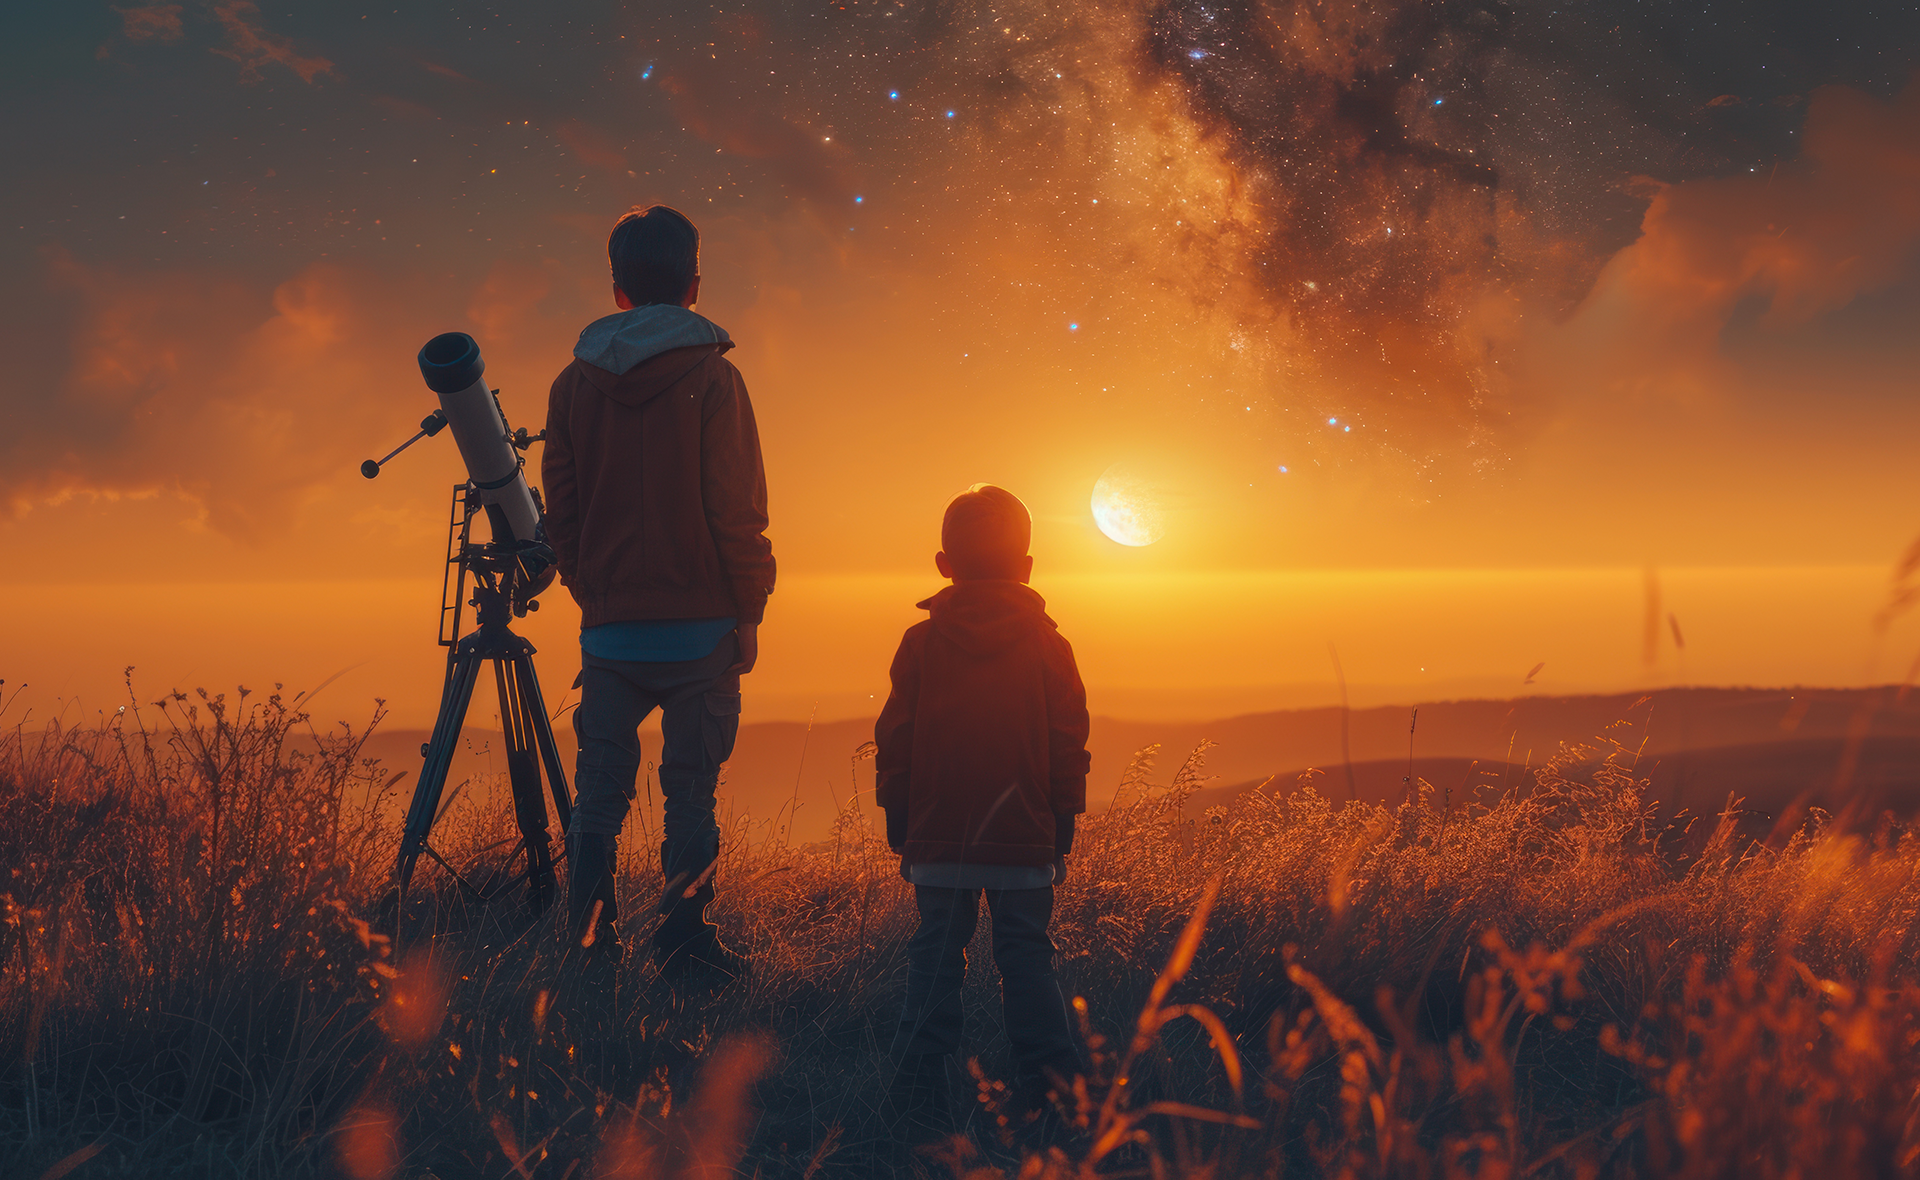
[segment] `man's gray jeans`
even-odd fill
[[[738,676],[724,673],[737,659],[737,640],[729,633],[706,658],[662,664],[608,660],[582,654],[581,701],[573,719],[579,744],[571,831],[585,835],[618,836],[634,798],[642,754],[637,728],[656,707],[662,710],[663,747],[657,769],[663,804],[662,862],[666,881],[689,883],[708,870],[718,854],[719,829],[715,816],[715,794],[720,766],[730,757],[737,737],[741,700]],[[684,940],[704,926],[702,912],[714,894],[711,872],[694,898],[680,898],[683,888],[675,888],[660,908],[670,916],[657,939]]]

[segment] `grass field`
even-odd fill
[[[612,1036],[589,1036],[553,918],[463,903],[440,871],[425,867],[398,929],[382,908],[408,776],[360,756],[366,731],[309,732],[295,701],[177,694],[85,730],[18,728],[0,735],[0,908],[0,1172],[8,1176],[795,1177],[886,1174],[1235,1176],[1876,1176],[1920,1173],[1920,841],[1890,816],[1840,821],[1815,811],[1800,829],[1759,845],[1728,815],[1709,839],[1680,843],[1644,795],[1630,750],[1567,744],[1526,794],[1334,805],[1308,782],[1286,795],[1247,791],[1226,808],[1187,804],[1204,782],[1204,749],[1156,774],[1149,754],[1136,761],[1111,808],[1086,818],[1056,913],[1063,982],[1080,1001],[1094,1065],[1068,1111],[1082,1127],[1067,1149],[1034,1156],[995,1113],[1006,1064],[991,966],[976,943],[968,1021],[980,1092],[968,1135],[937,1157],[903,1158],[885,1142],[878,1112],[912,906],[894,859],[855,810],[820,844],[727,842],[716,920],[758,968],[711,996],[675,995],[629,954]],[[483,873],[507,850],[505,812],[478,807],[435,836],[452,861]],[[627,898],[658,888],[644,836],[623,848]]]

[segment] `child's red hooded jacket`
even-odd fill
[[[1070,646],[1045,613],[1042,596],[1017,581],[983,580],[958,582],[918,605],[932,616],[907,630],[891,667],[892,690],[876,726],[877,803],[891,811],[905,809],[907,834],[902,851],[905,862],[1045,866],[1056,858],[1056,817],[1084,812],[1089,722],[1083,687]]]

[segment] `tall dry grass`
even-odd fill
[[[629,954],[610,1010],[584,988],[552,918],[467,905],[439,870],[425,868],[406,914],[381,910],[393,851],[394,770],[360,758],[365,729],[315,730],[297,700],[174,696],[83,729],[19,727],[0,735],[1,1007],[8,1071],[0,1088],[0,1171],[8,1175],[821,1176],[952,1170],[976,1175],[1617,1176],[1820,1176],[1913,1174],[1920,1156],[1916,917],[1920,845],[1898,825],[1840,832],[1818,817],[1776,848],[1751,843],[1728,816],[1695,855],[1672,847],[1625,750],[1603,744],[1566,748],[1527,794],[1336,807],[1308,784],[1195,814],[1204,747],[1162,780],[1145,751],[1107,812],[1088,817],[1056,908],[1062,977],[1082,1015],[1092,1068],[1064,1103],[1065,1132],[1044,1146],[1003,1109],[1005,1056],[988,956],[975,955],[970,1016],[979,1092],[966,1137],[914,1158],[891,1147],[877,1118],[912,906],[894,859],[855,809],[816,847],[728,838],[716,917],[757,971],[712,995],[678,995]],[[435,838],[453,863],[484,875],[510,847],[505,799],[475,789],[483,804],[452,816]],[[649,840],[625,849],[626,898],[650,894]],[[624,919],[636,942],[649,930],[643,903]]]
[[[73,1143],[146,1166],[254,1175],[279,1165],[291,1145],[323,1133],[339,1113],[339,1087],[376,1060],[384,1045],[356,1011],[370,972],[378,969],[364,915],[371,892],[383,884],[386,837],[369,807],[393,777],[358,755],[367,731],[313,731],[303,713],[276,692],[259,702],[243,689],[234,699],[202,693],[129,706],[93,728],[14,728],[0,738],[0,860],[7,877],[0,907],[0,1018],[9,1073],[3,1110],[13,1155],[33,1159],[45,1145]],[[295,750],[292,738],[307,731],[314,749]]]

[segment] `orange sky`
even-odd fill
[[[212,247],[213,214],[167,213],[198,245],[151,261],[48,228],[26,249],[15,290],[50,309],[37,364],[13,367],[0,534],[8,550],[0,674],[36,716],[117,706],[120,667],[131,662],[144,700],[173,687],[308,686],[345,668],[322,712],[358,720],[383,696],[401,725],[429,720],[442,656],[431,640],[448,488],[462,473],[447,438],[422,444],[369,484],[354,467],[403,439],[432,404],[412,357],[438,331],[473,332],[515,425],[539,426],[547,386],[585,322],[608,312],[603,233],[627,204],[661,199],[687,208],[704,230],[702,311],[729,329],[760,418],[781,576],[748,692],[748,717],[852,716],[873,708],[893,642],[936,581],[929,566],[942,502],[971,481],[1001,482],[1035,511],[1036,583],[1080,653],[1095,712],[1135,717],[1209,716],[1334,700],[1332,644],[1357,703],[1518,692],[1529,667],[1547,663],[1532,692],[1689,682],[1846,684],[1903,677],[1920,641],[1911,620],[1876,634],[1895,560],[1920,528],[1915,313],[1920,310],[1920,90],[1813,89],[1776,167],[1632,181],[1640,220],[1615,249],[1545,229],[1544,215],[1503,195],[1486,216],[1511,263],[1436,279],[1418,307],[1350,300],[1335,314],[1282,286],[1262,271],[1288,243],[1269,212],[1273,184],[1178,91],[1094,63],[1066,128],[1035,140],[1014,119],[953,129],[953,153],[883,179],[839,125],[732,102],[694,66],[636,119],[676,136],[683,168],[655,168],[602,107],[542,114],[554,172],[583,192],[497,200],[445,226],[409,203],[399,156],[372,179],[337,180],[355,242],[278,241],[270,256]],[[179,58],[129,21],[98,59],[193,75],[209,94],[376,103],[382,149],[442,139],[453,105],[410,111],[317,33],[237,80],[227,57]],[[1122,460],[1158,470],[1171,508],[1166,539],[1132,550],[1098,535],[1086,499],[1102,470]],[[577,667],[577,611],[557,588],[530,626],[554,702]],[[1647,650],[1648,569],[1657,570],[1663,637]],[[463,149],[459,186],[486,184],[488,152]],[[1444,205],[1414,233],[1479,232]],[[856,213],[827,199],[840,183],[881,193]],[[431,184],[451,184],[453,163],[429,158]],[[232,160],[208,171],[231,188],[244,168]]]
[[[1646,570],[1596,569],[1114,573],[1040,575],[1035,581],[1075,645],[1096,713],[1133,719],[1194,720],[1338,702],[1332,645],[1356,706],[1473,696],[1505,696],[1700,683],[1787,685],[1898,680],[1920,639],[1920,626],[1906,620],[1880,641],[1868,621],[1885,599],[1886,571],[1878,566],[1672,569],[1658,572],[1659,611],[1648,661]],[[311,688],[342,672],[315,705],[316,721],[364,723],[375,695],[390,701],[394,726],[429,726],[441,669],[431,630],[435,587],[422,579],[349,581],[50,584],[15,587],[10,600],[49,638],[13,649],[9,672],[37,686],[14,706],[84,720],[126,702],[120,669],[131,661],[143,702],[174,685]],[[766,626],[762,667],[746,683],[751,719],[837,719],[875,712],[898,632],[917,617],[911,604],[936,585],[928,575],[793,575],[781,588],[781,614]],[[550,707],[560,708],[578,664],[575,613],[557,602],[528,621]],[[474,707],[476,723],[492,716],[492,697],[483,691]],[[1531,686],[1522,680],[1541,661],[1546,664]]]

